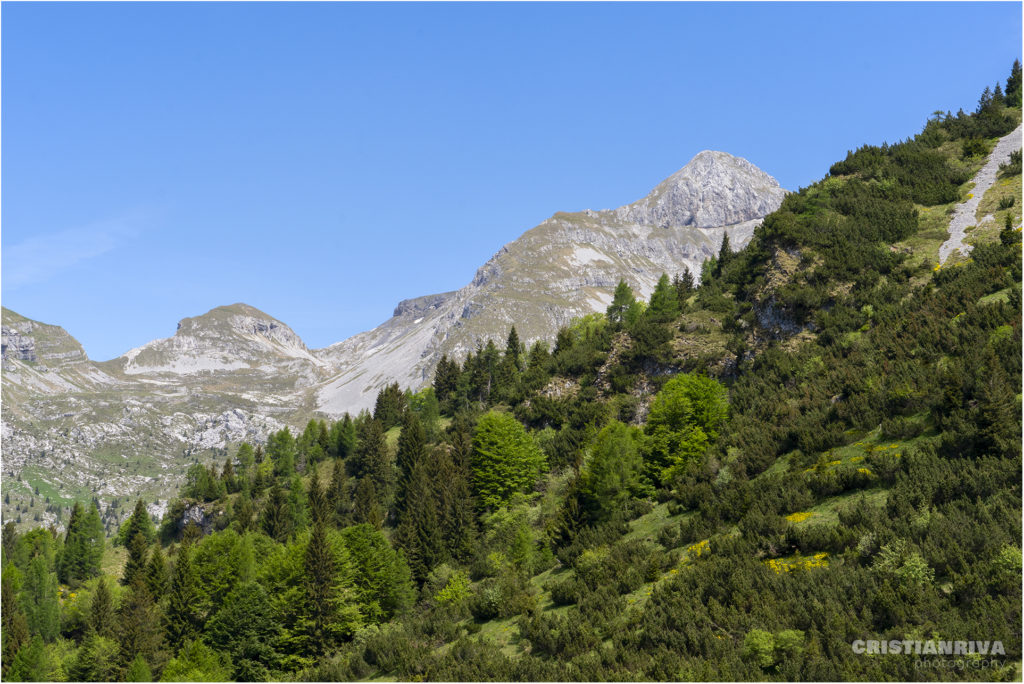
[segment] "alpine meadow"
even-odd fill
[[[111,361],[92,362],[70,333],[3,309],[2,680],[24,681],[1020,681],[1022,656],[1021,65],[1016,61],[1001,74],[982,75],[969,111],[921,113],[922,125],[895,144],[858,140],[809,186],[790,192],[744,158],[704,151],[644,198],[618,209],[557,214],[505,247],[461,290],[403,301],[381,328],[324,349],[310,349],[286,324],[241,303],[182,320],[174,337],[151,342]]]

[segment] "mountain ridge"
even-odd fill
[[[337,416],[371,407],[379,389],[392,383],[415,390],[430,382],[434,366],[444,353],[457,359],[492,337],[503,339],[514,322],[524,343],[551,338],[575,317],[606,308],[617,282],[624,277],[641,296],[648,296],[660,274],[690,270],[698,277],[703,260],[716,254],[725,233],[736,248],[746,243],[761,218],[745,218],[780,203],[786,191],[747,160],[724,153],[702,152],[640,200],[616,209],[557,213],[499,248],[461,289],[400,300],[383,324],[321,349],[310,349],[286,323],[243,302],[215,307],[202,314],[182,318],[172,336],[151,341],[108,361],[93,362],[69,333],[4,309],[3,443],[6,475],[13,478],[29,472],[34,482],[51,485],[68,496],[112,497],[124,492],[161,498],[181,480],[182,460],[219,452],[242,439],[258,440],[285,425],[299,426],[315,415]],[[50,367],[27,358],[47,346],[68,356],[66,365]],[[721,217],[745,219],[729,225],[705,226]],[[636,223],[649,218],[664,225]]]

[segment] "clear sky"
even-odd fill
[[[290,324],[311,348],[325,346],[385,321],[399,299],[460,288],[497,249],[555,212],[615,207],[638,199],[704,148],[745,156],[792,190],[818,179],[850,148],[914,135],[933,110],[973,109],[984,86],[1004,81],[1022,46],[1021,3],[656,4],[3,3],[2,16],[2,301],[29,318],[64,326],[99,361],[174,331],[178,319],[242,300]]]

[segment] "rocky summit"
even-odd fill
[[[553,339],[559,327],[582,315],[607,308],[618,280],[623,278],[639,293],[648,296],[662,273],[677,274],[687,268],[698,278],[703,260],[716,254],[726,233],[735,249],[746,244],[763,216],[777,209],[786,193],[776,180],[746,160],[721,152],[703,151],[641,200],[617,209],[556,214],[500,250],[479,269],[471,282],[458,291],[407,300],[397,306],[393,317],[380,326],[317,353],[342,371],[316,392],[316,407],[330,416],[371,406],[379,388],[391,381],[414,388],[427,384],[441,355],[460,357],[491,337],[503,340],[514,321],[521,340]]]
[[[284,425],[301,425],[316,414],[335,416],[371,407],[379,389],[392,381],[415,390],[429,383],[442,353],[458,358],[488,339],[503,340],[514,322],[523,342],[553,338],[559,328],[577,317],[607,308],[615,285],[623,278],[640,294],[648,297],[661,273],[680,274],[686,267],[698,277],[703,260],[716,253],[726,233],[735,249],[747,243],[760,219],[778,207],[786,193],[773,178],[743,158],[705,150],[642,199],[617,209],[556,214],[500,249],[463,289],[401,301],[384,324],[324,349],[310,350],[285,323],[244,303],[218,307],[202,315],[183,319],[171,337],[154,341],[107,362],[90,361],[79,343],[61,328],[34,321],[3,309],[2,433],[5,519],[57,523],[57,511],[75,498],[94,497],[105,503],[142,495],[158,513],[181,484],[188,462],[219,457],[233,443],[261,438]],[[105,506],[108,524],[115,525],[125,507]]]

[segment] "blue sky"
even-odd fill
[[[98,361],[174,331],[177,320],[238,300],[251,304],[290,324],[311,347],[323,347],[384,321],[400,299],[462,287],[495,251],[556,211],[614,207],[637,199],[703,149],[719,149],[747,158],[792,190],[819,179],[849,148],[914,135],[933,110],[973,109],[983,86],[1004,80],[1021,47],[1021,4],[974,3],[656,4],[3,3],[2,11],[2,301],[25,316],[66,327]]]

